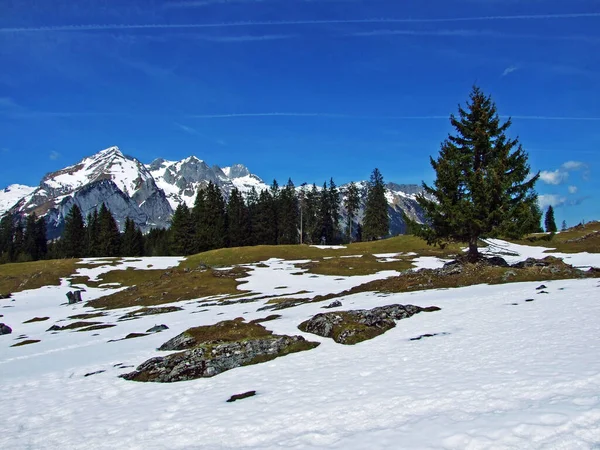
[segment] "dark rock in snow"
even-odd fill
[[[97,371],[85,374],[84,377],[86,377],[102,373],[106,372],[106,370],[99,370]]]
[[[246,393],[232,395],[227,401],[228,402],[235,402],[235,401],[251,397],[256,395],[256,391],[247,391],[249,392],[244,392]]]
[[[7,325],[3,323],[0,323],[0,335],[11,334],[12,332],[12,328]]]
[[[318,314],[297,326],[300,330],[321,336],[333,338],[336,343],[351,345],[373,338],[384,333],[395,326],[395,321],[407,318],[418,313],[436,311],[441,308],[435,307],[422,308],[412,305],[402,305],[396,304],[365,310],[343,311]]]
[[[169,329],[169,327],[164,324],[160,324],[162,325],[156,325],[146,331],[148,333],[154,333],[161,332],[161,331]]]
[[[541,285],[537,287],[536,286],[536,290],[540,290],[545,289],[548,287],[543,284]]]
[[[10,298],[12,294],[10,293],[6,293],[8,294],[0,294],[0,299],[8,299]]]
[[[78,303],[82,301],[81,294],[82,290],[78,290],[74,291],[69,291],[66,295],[68,299],[68,304],[73,304]]]
[[[335,300],[335,301],[326,306],[323,306],[324,309],[329,309],[337,307],[341,307],[342,305],[341,301],[337,300]]]

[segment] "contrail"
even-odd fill
[[[418,23],[438,23],[461,22],[494,21],[530,20],[574,19],[581,18],[595,18],[600,17],[600,12],[588,13],[547,14],[533,15],[514,15],[443,18],[378,18],[356,19],[329,19],[262,21],[246,21],[211,23],[163,24],[87,24],[32,27],[8,27],[0,28],[0,32],[9,33],[44,32],[67,31],[139,30],[148,29],[175,29],[253,27],[258,26],[293,26],[316,25],[347,24],[395,24]]]

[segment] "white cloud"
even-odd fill
[[[505,69],[502,74],[503,77],[509,75],[509,74],[514,72],[518,70],[518,68],[517,67],[513,65],[514,66],[510,66]]]
[[[570,194],[574,194],[577,193],[578,189],[577,186],[571,185],[569,186],[568,187],[568,191]]]
[[[552,194],[544,194],[538,196],[538,204],[542,210],[550,206],[554,206],[552,207],[559,206],[565,204],[567,199],[564,196]]]
[[[585,163],[578,161],[568,161],[564,163],[563,163],[561,167],[563,170],[570,171],[580,170],[587,167]]]
[[[542,171],[540,174],[540,179],[547,184],[558,185],[562,183],[567,180],[569,176],[569,172],[559,169],[553,171]]]
[[[56,151],[52,151],[49,156],[49,157],[51,160],[55,160],[59,159],[61,155]]]

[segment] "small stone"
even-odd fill
[[[535,300],[533,299],[529,298],[531,299],[526,299],[525,302],[532,302]]]
[[[86,377],[102,373],[106,371],[107,370],[99,370],[97,371],[85,374],[84,377]]]
[[[543,284],[541,285],[537,287],[536,286],[536,290],[546,289],[548,287]]]
[[[0,323],[0,335],[11,334],[12,332],[12,328],[7,325],[3,323]]]
[[[334,301],[328,305],[322,308],[329,309],[337,307],[341,307],[342,305],[341,301],[337,300],[335,301]]]
[[[246,393],[232,395],[227,401],[228,402],[234,402],[238,400],[243,399],[254,396],[256,395],[256,391],[247,391],[249,392],[244,392]]]
[[[156,325],[146,331],[148,333],[155,333],[163,331],[169,329],[169,328],[167,325],[163,324],[159,325]]]

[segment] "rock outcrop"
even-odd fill
[[[438,307],[423,308],[412,305],[403,305],[396,304],[374,308],[370,310],[359,310],[321,313],[302,323],[297,327],[301,330],[321,336],[333,338],[335,342],[348,345],[355,344],[378,336],[395,327],[395,321],[407,318],[424,311],[428,312],[440,310]]]
[[[10,334],[12,333],[12,329],[7,325],[3,323],[0,323],[0,335]]]
[[[225,371],[242,366],[268,361],[286,354],[312,349],[320,343],[307,341],[300,336],[273,335],[271,331],[256,323],[246,323],[242,318],[231,321],[225,321],[209,326],[204,326],[190,329],[163,344],[158,350],[184,350],[177,353],[162,357],[152,358],[143,363],[133,372],[120,376],[128,380],[150,382],[174,382],[214,376]]]

